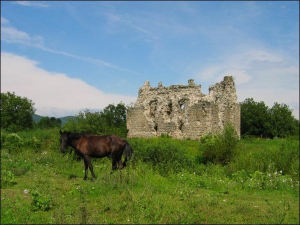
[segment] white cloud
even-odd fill
[[[222,81],[224,76],[230,75],[234,77],[239,101],[241,102],[248,98],[252,98],[256,101],[262,101],[271,108],[275,102],[287,104],[293,111],[293,115],[299,120],[299,64],[286,54],[259,49],[254,49],[230,55],[229,57],[222,59],[218,63],[209,66],[200,71],[196,77],[199,82],[203,81],[212,83]]]
[[[29,98],[35,103],[36,113],[45,116],[54,116],[59,117],[76,114],[83,109],[96,109],[100,110],[104,108],[109,104],[117,104],[121,102],[128,104],[135,101],[136,97],[111,94],[105,93],[89,85],[82,80],[71,78],[64,74],[47,71],[38,67],[38,63],[27,58],[9,53],[1,53],[1,92],[15,92],[16,95]]]
[[[79,56],[74,54],[63,51],[51,49],[44,46],[44,38],[39,35],[34,35],[32,36],[25,32],[17,29],[14,27],[10,25],[8,20],[2,17],[1,18],[1,23],[2,23],[7,26],[1,26],[1,41],[3,41],[9,43],[21,44],[22,45],[37,48],[41,50],[55,54],[62,55],[84,61],[110,68],[122,71],[124,71],[132,73],[139,75],[141,75],[141,73],[124,68],[118,66],[100,59]]]
[[[9,43],[15,43],[28,46],[40,47],[43,46],[43,37],[42,37],[38,35],[31,36],[27,33],[23,31],[19,30],[12,26],[10,24],[8,20],[2,17],[1,18],[1,28],[1,41],[3,41]]]
[[[16,29],[13,27],[1,27],[1,39],[4,41],[12,43],[14,42],[17,43],[29,43],[30,41],[30,37],[26,32],[20,31]]]
[[[1,24],[8,24],[10,22],[8,20],[1,16]]]
[[[17,4],[24,6],[40,7],[44,8],[49,7],[49,5],[44,3],[39,2],[27,1],[16,1],[12,3]]]

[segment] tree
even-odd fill
[[[269,110],[268,106],[266,106],[264,102],[255,102],[253,98],[248,98],[242,103],[241,108],[241,134],[253,135],[258,136],[268,137],[270,134],[271,122]]]
[[[251,135],[271,138],[276,137],[284,137],[292,135],[299,135],[299,121],[293,117],[292,112],[286,104],[281,104],[275,103],[271,109],[263,103],[265,102],[255,102],[252,98],[248,98],[241,104],[241,134]]]
[[[299,131],[299,127],[296,119],[292,116],[292,112],[286,104],[280,104],[276,102],[275,102],[273,106],[270,110],[271,122],[272,126],[271,133],[273,137],[284,137],[297,134]]]
[[[43,129],[46,128],[46,129],[53,128],[60,128],[61,126],[61,120],[59,118],[51,117],[52,118],[48,117],[43,117],[37,124],[38,127]]]
[[[126,108],[124,104],[123,103],[119,103],[117,106],[110,104],[105,108],[104,109],[102,114],[109,126],[119,127],[123,127],[126,126]]]
[[[97,134],[115,134],[121,137],[126,137],[127,133],[126,120],[126,108],[123,103],[119,103],[117,106],[110,104],[106,107],[100,112],[90,112],[87,108],[84,112],[80,112],[74,119],[70,120],[64,125],[64,129],[66,129],[75,132],[87,132]]]
[[[34,127],[33,126],[33,122],[32,115],[35,112],[34,103],[30,100],[25,97],[16,96],[15,93],[8,92],[6,93],[1,93],[1,124],[2,128],[11,132],[16,132],[25,129]]]

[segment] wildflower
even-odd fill
[[[28,194],[29,192],[29,190],[25,189],[24,192],[24,194]]]

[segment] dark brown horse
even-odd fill
[[[85,172],[84,180],[87,180],[88,167],[90,170],[93,178],[97,178],[96,177],[93,171],[93,167],[91,161],[91,157],[101,158],[106,157],[110,157],[112,161],[112,170],[116,170],[117,168],[122,169],[126,166],[126,163],[132,155],[133,151],[131,147],[127,141],[122,139],[115,135],[105,135],[101,136],[99,135],[83,134],[67,132],[62,132],[60,129],[60,144],[61,152],[65,153],[67,150],[67,145],[75,149],[76,153],[81,156],[84,160]],[[122,164],[122,156],[124,153],[125,159]]]

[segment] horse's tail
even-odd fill
[[[123,163],[124,168],[126,166],[126,162],[132,157],[133,151],[133,150],[130,145],[126,140],[124,140],[125,142],[125,146],[123,150],[123,153],[125,157],[125,159]]]

